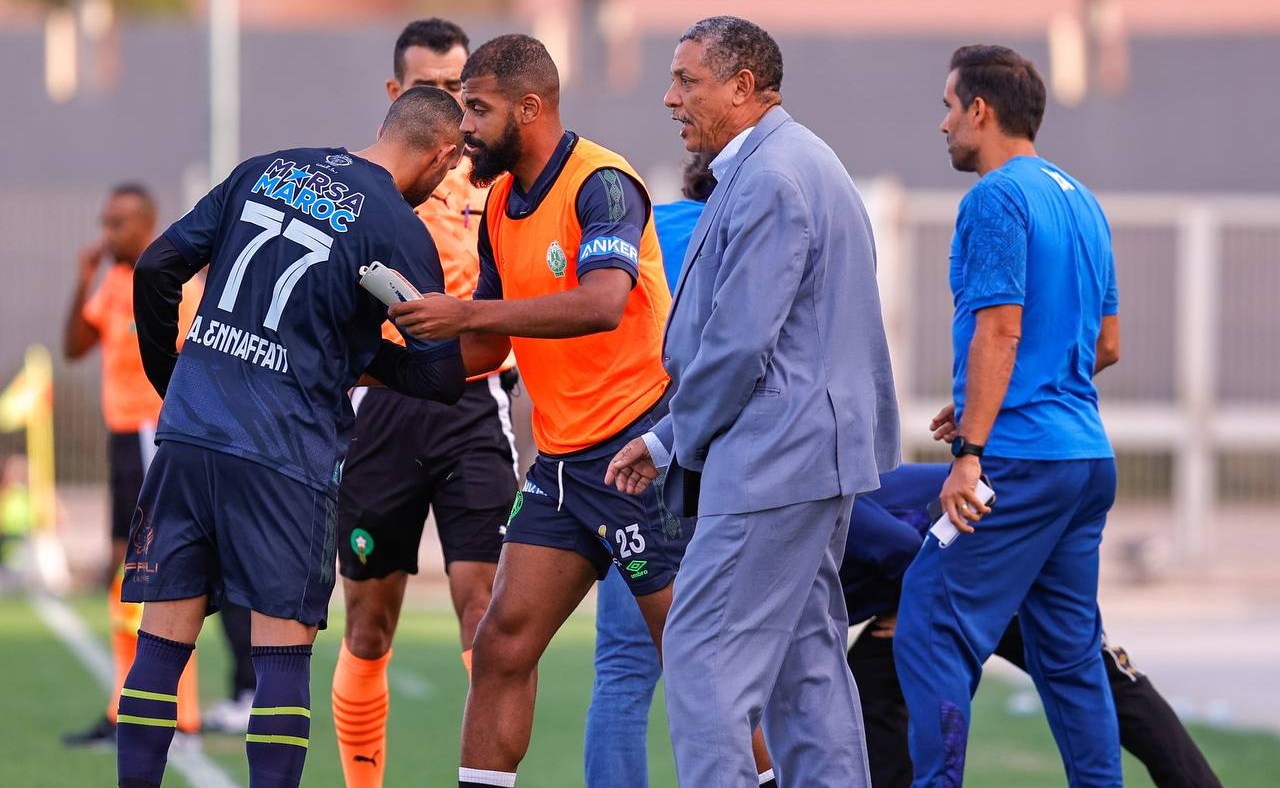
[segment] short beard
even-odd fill
[[[473,142],[469,143],[475,148],[471,154],[472,168],[469,178],[472,185],[478,188],[488,187],[502,174],[510,171],[520,159],[522,152],[519,130],[514,117],[509,117],[499,140],[491,145],[475,146]]]
[[[950,153],[951,162],[954,169],[961,172],[977,172],[978,152],[976,148],[963,149],[963,148]]]

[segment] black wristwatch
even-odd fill
[[[951,452],[954,458],[959,458],[966,455],[970,455],[981,458],[985,450],[985,446],[966,441],[962,436],[957,435],[951,443]]]

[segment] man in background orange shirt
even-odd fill
[[[429,509],[434,514],[454,608],[459,620],[463,662],[469,673],[471,648],[477,626],[489,603],[505,525],[516,494],[515,448],[509,413],[510,399],[497,373],[470,380],[460,400],[452,406],[410,398],[384,388],[355,389],[352,397],[356,420],[339,490],[337,548],[346,606],[346,627],[332,686],[334,721],[347,788],[379,788],[383,783],[387,755],[388,661],[409,574],[417,574],[419,547]],[[488,190],[469,183],[470,161],[465,159],[415,211],[426,226],[439,252],[448,295],[469,300],[479,278],[477,239]],[[422,85],[440,88],[460,100],[462,69],[469,53],[469,37],[455,24],[438,18],[410,22],[397,39],[393,60],[394,77],[386,81],[387,97],[393,101],[405,90]],[[402,343],[398,330],[386,322],[383,337]]]
[[[102,235],[80,253],[78,279],[64,333],[64,356],[71,361],[82,358],[96,346],[102,346],[102,408],[109,434],[109,471],[111,526],[111,579],[108,599],[117,683],[104,716],[85,731],[64,736],[64,743],[73,746],[107,745],[115,741],[116,698],[133,661],[142,605],[120,602],[120,585],[129,530],[147,465],[155,451],[154,430],[163,403],[146,378],[142,364],[133,313],[133,273],[136,260],[155,236],[156,204],[146,187],[128,182],[111,189],[101,216]],[[195,735],[201,728],[194,659],[184,674],[179,690],[178,731]],[[200,296],[199,285],[189,285],[183,299],[180,338],[190,325]],[[103,258],[112,261],[97,291],[87,297]]]

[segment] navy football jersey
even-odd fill
[[[167,391],[156,438],[190,443],[250,459],[327,493],[334,495],[354,418],[346,393],[370,363],[378,349],[387,308],[358,285],[359,269],[377,260],[398,270],[422,292],[443,292],[444,279],[437,252],[424,226],[398,192],[389,172],[340,148],[300,148],[246,160],[164,234],[193,270],[209,264],[203,299],[186,337]],[[409,351],[424,362],[459,352],[457,340],[431,343],[406,337]]]

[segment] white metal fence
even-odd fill
[[[1120,461],[1122,496],[1167,499],[1173,504],[1179,554],[1192,555],[1203,546],[1220,498],[1260,500],[1280,498],[1280,310],[1273,306],[1280,295],[1280,196],[1235,196],[1104,194],[1098,196],[1111,222],[1121,303],[1122,362],[1099,376],[1102,412]],[[925,427],[934,413],[950,398],[950,295],[947,280],[948,250],[960,192],[905,191],[889,180],[878,180],[864,190],[877,230],[881,281],[908,454],[937,452]]]
[[[1280,500],[1280,310],[1273,306],[1280,294],[1280,196],[1223,196],[1100,194],[1112,224],[1121,297],[1122,361],[1100,377],[1103,413],[1121,462],[1121,498],[1173,502],[1182,553],[1193,553],[1203,544],[1221,500]],[[881,281],[909,454],[922,457],[936,451],[924,426],[949,396],[951,302],[947,282],[948,250],[959,192],[905,191],[886,180],[863,185],[876,224]],[[75,273],[75,249],[93,236],[100,189],[66,188],[0,198],[0,378],[16,373],[24,348],[33,341],[59,347],[63,317]],[[79,365],[55,364],[59,479],[91,482],[105,478],[103,428],[96,404],[98,366],[95,360]],[[20,448],[0,438],[0,455]]]

